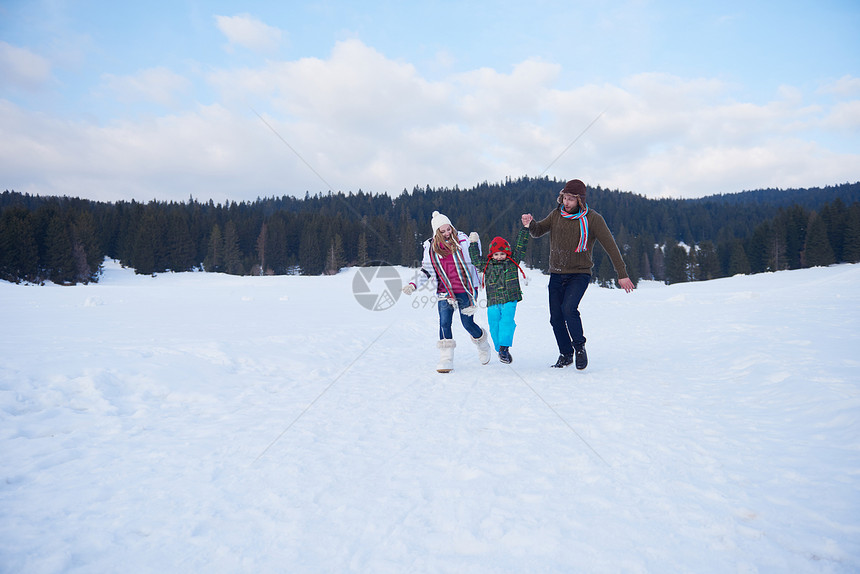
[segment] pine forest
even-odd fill
[[[196,270],[241,275],[284,274],[327,275],[349,266],[390,265],[420,266],[421,243],[430,236],[430,216],[435,209],[447,215],[458,230],[479,233],[484,253],[495,235],[513,241],[523,212],[542,220],[555,206],[562,180],[525,177],[466,189],[415,188],[395,196],[357,191],[261,199],[251,202],[217,204],[189,199],[183,202],[137,201],[100,202],[76,198],[35,196],[9,191],[0,194],[0,280],[37,285],[46,281],[67,285],[98,281],[103,260],[110,257],[141,274]],[[622,251],[631,279],[672,283],[706,280],[728,276],[860,261],[860,182],[819,188],[754,190],[695,199],[649,199],[633,193],[599,188],[588,189],[588,205],[604,217]],[[524,263],[546,272],[549,255],[549,238],[530,240]],[[593,280],[607,287],[614,284],[615,274],[609,259],[596,243]]]

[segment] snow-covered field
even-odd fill
[[[355,296],[357,269],[329,277],[243,277],[189,273],[144,277],[109,262],[101,283],[83,287],[0,285],[0,570],[4,573],[237,573],[496,573],[603,572],[788,573],[860,571],[860,265],[845,265],[670,286],[645,282],[633,294],[591,286],[582,305],[590,362],[587,371],[549,369],[558,355],[547,319],[546,277],[532,270],[519,311],[512,365],[478,363],[476,350],[455,319],[455,372],[436,374],[438,314],[421,291],[384,310],[370,311]],[[388,284],[372,277],[365,291],[382,292]],[[412,271],[397,269],[405,282]]]

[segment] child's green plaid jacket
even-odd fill
[[[484,283],[486,290],[487,306],[498,305],[514,301],[522,301],[522,292],[520,287],[518,274],[520,270],[516,262],[522,261],[529,239],[529,232],[527,227],[521,227],[517,235],[515,244],[510,257],[502,261],[495,261],[490,254],[484,272]],[[480,261],[479,246],[475,243],[471,243],[469,247],[471,260],[475,262]]]

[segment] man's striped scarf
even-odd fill
[[[461,283],[465,288],[470,300],[470,305],[474,305],[477,298],[477,292],[473,285],[471,276],[459,245],[456,249],[452,249],[456,271]],[[430,254],[431,263],[437,276],[450,297],[454,297],[453,287],[442,265],[440,256],[431,246],[429,250]]]
[[[588,232],[588,222],[586,216],[588,212],[588,207],[586,204],[585,209],[576,214],[571,214],[566,212],[562,206],[560,210],[561,216],[566,219],[573,220],[579,220],[580,232],[580,240],[574,252],[582,252],[587,250]]]

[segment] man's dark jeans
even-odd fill
[[[575,348],[581,348],[586,343],[578,306],[591,280],[591,274],[584,273],[570,274],[558,274],[552,273],[550,277],[548,289],[549,297],[550,321],[557,343],[560,354],[569,355],[573,353]]]

